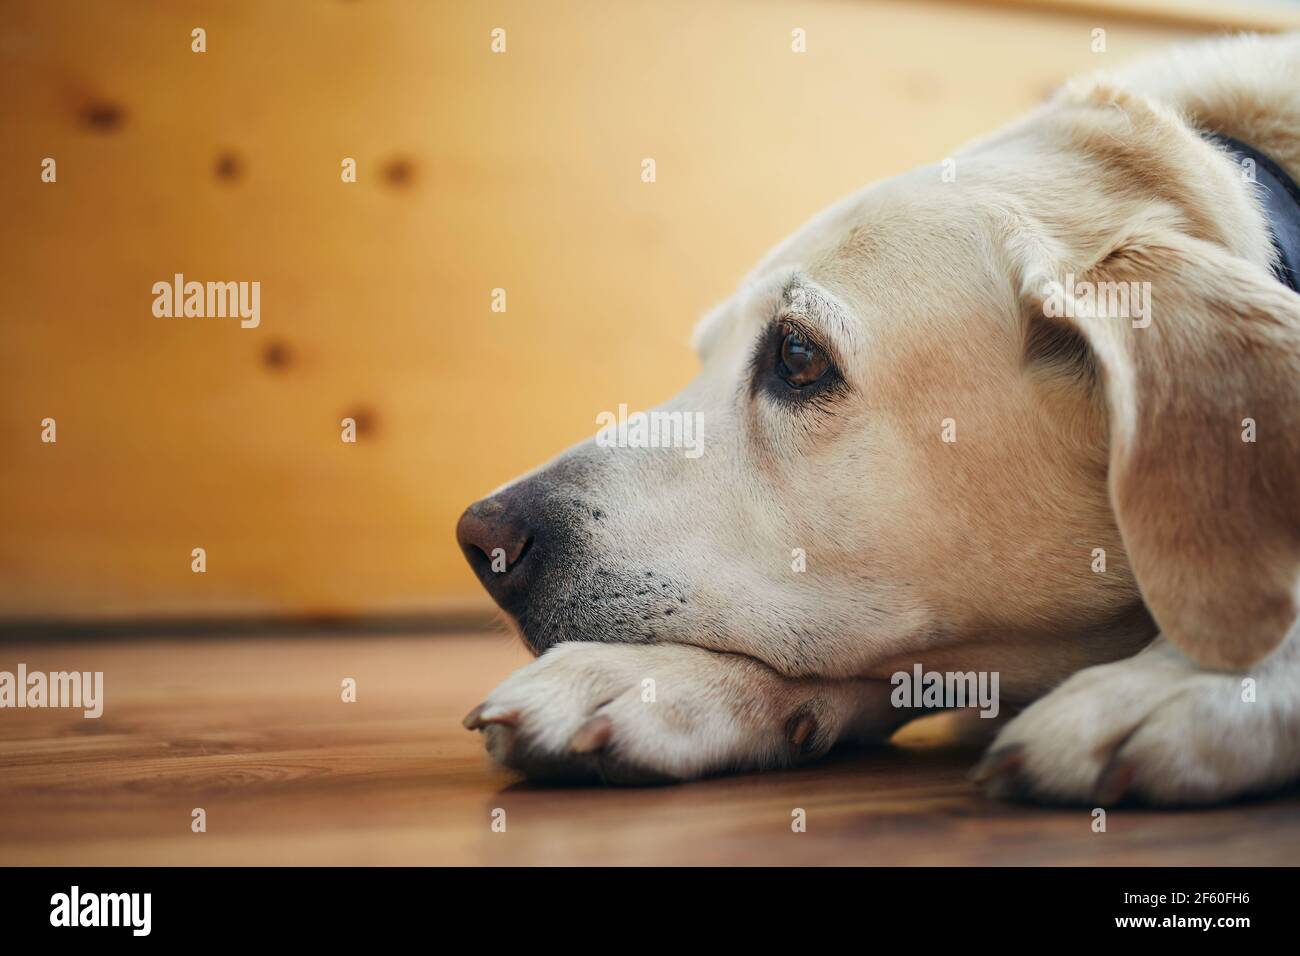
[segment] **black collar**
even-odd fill
[[[1245,143],[1218,133],[1209,133],[1208,138],[1232,153],[1240,165],[1249,159],[1253,164],[1254,180],[1260,191],[1259,197],[1267,215],[1268,224],[1278,255],[1278,262],[1273,271],[1278,280],[1300,293],[1300,185],[1274,160]]]

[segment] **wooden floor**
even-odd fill
[[[1195,813],[1112,809],[1106,833],[1093,833],[1089,811],[1017,806],[987,801],[965,780],[976,751],[953,740],[942,720],[914,726],[901,741],[883,751],[839,756],[813,768],[651,789],[545,788],[526,785],[486,761],[478,735],[461,729],[459,719],[503,676],[526,659],[512,639],[495,633],[452,636],[338,636],[0,644],[0,670],[103,670],[106,710],[98,721],[68,711],[0,710],[0,864],[1088,864],[1286,864],[1300,862],[1300,794]],[[358,702],[342,703],[339,686],[347,676],[357,680]],[[206,810],[207,832],[191,833],[191,812]],[[795,807],[807,812],[807,832],[790,830]],[[505,810],[506,832],[492,832],[496,809]]]

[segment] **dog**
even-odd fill
[[[1162,805],[1199,805],[1276,789],[1300,777],[1300,299],[1294,287],[1300,194],[1300,35],[1218,39],[1069,84],[1020,121],[938,163],[872,186],[830,207],[777,247],[695,331],[701,373],[658,413],[700,417],[703,453],[692,456],[642,441],[587,441],[469,507],[457,524],[457,540],[480,579],[538,658],[505,680],[466,719],[495,759],[534,778],[649,783],[806,763],[840,744],[877,744],[933,706],[897,698],[900,672],[995,673],[1006,714],[974,777],[994,796],[1086,805],[1127,800]]]

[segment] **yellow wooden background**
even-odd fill
[[[420,611],[483,600],[453,541],[454,519],[470,500],[593,431],[598,410],[656,403],[690,378],[689,328],[767,248],[824,204],[870,180],[946,156],[955,146],[1024,111],[1066,75],[1145,51],[1192,29],[1102,15],[921,2],[439,2],[348,0],[67,2],[9,0],[0,7],[0,390],[0,618]],[[180,271],[189,279],[261,281],[262,325],[247,331],[231,320],[154,318],[151,285]],[[339,441],[344,415],[363,425],[357,445]],[[1093,27],[1108,29],[1108,53],[1090,52]],[[341,182],[342,158],[357,159],[359,183]],[[57,445],[39,441],[44,417],[57,419]],[[192,548],[207,549],[207,574],[190,572]],[[808,53],[791,53],[791,29],[806,30]],[[506,54],[489,51],[492,28],[506,29]],[[657,160],[657,183],[640,181],[642,158]],[[57,160],[57,183],[40,182],[43,158]],[[207,53],[191,52],[192,28],[207,30]],[[495,287],[507,289],[507,313],[489,310]]]

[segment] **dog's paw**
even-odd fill
[[[633,645],[569,643],[554,647],[502,683],[464,720],[467,728],[484,730],[488,750],[494,759],[535,779],[641,784],[684,780],[721,771],[786,765],[820,755],[830,748],[840,722],[829,703],[751,660],[680,645]]]
[[[1127,800],[1163,805],[1204,804],[1271,789],[1300,776],[1300,688],[1289,648],[1258,664],[1253,673],[1230,674],[1202,671],[1162,639],[1135,657],[1083,670],[1018,715],[1000,734],[974,774],[992,796],[1103,806]]]

